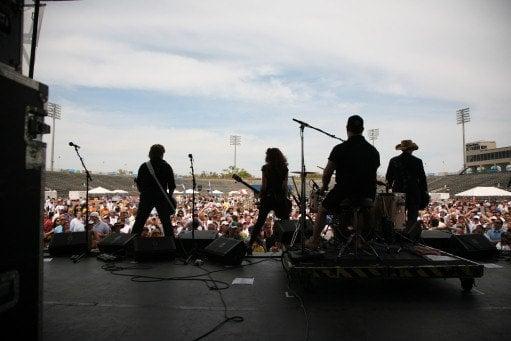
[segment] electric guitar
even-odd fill
[[[239,175],[235,174],[233,174],[232,177],[235,181],[241,183],[247,187],[254,192],[255,195],[259,195],[260,191],[256,189],[252,186],[243,180]]]

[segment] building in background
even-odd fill
[[[482,172],[511,171],[511,146],[497,148],[495,141],[476,141],[474,142],[466,143],[465,147],[466,149],[466,172],[472,172],[470,173]]]

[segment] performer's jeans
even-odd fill
[[[160,220],[163,226],[164,234],[167,237],[173,237],[173,229],[171,224],[170,213],[171,211],[170,206],[164,198],[143,196],[141,194],[139,206],[137,212],[136,219],[132,231],[133,234],[141,235],[144,226],[153,208],[156,208]]]
[[[259,208],[258,217],[256,222],[252,229],[249,244],[251,245],[257,240],[260,238],[260,233],[262,228],[266,221],[267,216],[273,208],[271,206],[266,204],[263,202],[261,202],[261,206]]]
[[[407,221],[406,225],[409,227],[413,226],[417,221],[419,209],[419,205],[417,204],[408,204],[407,206],[406,204],[407,214]]]

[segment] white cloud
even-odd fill
[[[253,112],[265,112],[270,104],[274,110],[254,122],[251,136],[245,134],[239,160],[252,171],[257,172],[267,145],[277,145],[286,149],[293,169],[299,169],[299,138],[291,118],[297,116],[342,137],[344,122],[348,114],[357,112],[366,118],[367,128],[379,127],[383,170],[396,142],[410,136],[422,146],[420,152],[431,171],[456,170],[461,163],[461,136],[454,120],[454,111],[460,107],[471,106],[473,119],[467,129],[468,139],[496,139],[499,145],[511,144],[509,108],[511,104],[511,46],[508,41],[511,33],[511,5],[506,1],[257,1],[111,1],[87,1],[47,5],[36,66],[37,77],[50,84],[158,91],[175,95],[202,98],[249,102]],[[152,136],[171,145],[170,135],[196,142],[186,146],[204,154],[197,158],[204,170],[218,170],[233,159],[225,141],[235,125],[215,133],[199,128],[185,131],[140,125],[130,118],[133,128],[127,127],[122,131],[128,133],[106,148],[97,142],[112,135],[111,127],[91,121],[95,115],[86,115],[77,107],[72,114],[83,115],[84,128],[64,120],[58,123],[85,141],[98,170],[106,154],[119,168],[126,158],[135,166],[144,158]],[[307,131],[306,147],[308,167],[322,166],[334,141]],[[348,95],[357,91],[384,97],[387,107],[380,109],[371,99]],[[282,124],[279,136],[260,138],[269,123]],[[62,151],[67,163],[74,156]],[[417,101],[411,112],[409,102]],[[440,112],[437,103],[443,103]]]
[[[144,77],[152,79],[153,67],[165,75],[165,71],[178,71],[173,85],[180,84],[185,87],[201,87],[195,77],[204,75],[204,88],[217,87],[219,82],[210,82],[210,77],[228,85],[239,85],[236,80],[250,79],[254,68],[269,64],[271,68],[299,66],[303,71],[314,65],[322,65],[334,72],[348,68],[362,74],[378,73],[383,79],[390,79],[389,92],[406,87],[417,96],[430,96],[474,102],[479,96],[489,101],[510,97],[510,66],[511,48],[507,42],[511,26],[508,19],[511,12],[511,5],[505,2],[469,1],[405,1],[341,1],[300,2],[292,1],[271,2],[223,1],[207,2],[173,1],[118,1],[92,1],[48,7],[45,26],[41,40],[41,57],[48,53],[47,62],[57,64],[51,71],[58,71],[63,60],[79,63],[110,60],[99,65],[106,78],[118,78],[117,85],[127,82],[123,74],[133,75],[132,69],[139,70],[140,84],[145,86]],[[88,34],[95,42],[85,41],[74,47],[82,58],[61,49],[54,51],[56,45],[64,45],[64,50],[71,48],[66,37],[74,37]],[[189,58],[178,59],[179,53],[202,56],[202,60],[195,63]],[[271,97],[283,91],[278,84],[276,90],[262,90],[262,95]],[[230,66],[222,67],[222,62],[249,65],[249,71]],[[130,46],[114,54],[116,58],[107,56],[121,44]],[[252,96],[252,89],[244,89],[237,96]],[[169,87],[166,82],[157,82],[152,86],[165,89]],[[56,43],[45,49],[50,36]],[[103,44],[108,48],[99,50],[95,47]],[[397,85],[395,79],[400,79],[403,84]],[[66,70],[65,75],[69,76],[72,70]]]
[[[272,102],[276,100],[289,101],[297,97],[293,90],[277,79],[262,82],[260,78],[273,74],[267,66],[248,67],[241,64],[219,61],[204,61],[174,54],[140,50],[136,50],[123,43],[100,41],[81,36],[63,37],[46,41],[46,47],[52,54],[43,54],[39,60],[40,66],[39,74],[41,78],[52,84],[109,88],[150,90],[155,91],[165,91],[178,95],[246,99]]]

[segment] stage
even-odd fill
[[[494,263],[501,268],[486,267],[484,278],[476,278],[476,287],[469,293],[463,293],[458,279],[377,279],[323,280],[314,282],[311,291],[296,290],[302,297],[309,319],[309,340],[369,339],[388,340],[468,340],[505,339],[511,331],[511,292],[508,287],[511,276],[511,262],[503,260]],[[130,277],[117,276],[100,268],[106,264],[91,256],[75,264],[66,257],[44,259],[43,337],[47,340],[192,340],[207,332],[223,320],[224,308],[218,292],[207,288],[202,281],[163,281],[147,283],[133,282]],[[300,302],[289,288],[286,274],[279,259],[250,258],[254,264],[212,273],[213,279],[230,283],[236,278],[254,278],[253,285],[239,284],[222,291],[228,316],[242,316],[244,322],[228,322],[204,339],[213,340],[305,340],[306,320]],[[147,266],[151,269],[129,270],[118,272],[155,277],[174,277],[204,274],[200,268],[175,261],[152,263],[117,263],[121,266]],[[219,270],[223,267],[206,262],[203,267],[208,270]]]

